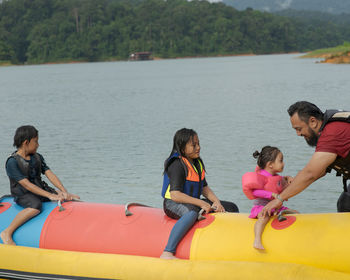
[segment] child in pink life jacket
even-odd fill
[[[262,243],[261,236],[262,238],[262,233],[266,225],[270,218],[269,216],[264,217],[261,215],[261,211],[268,202],[273,199],[279,199],[279,193],[290,184],[293,178],[289,176],[279,176],[278,173],[282,172],[284,168],[283,154],[277,147],[266,146],[262,148],[261,152],[255,151],[252,156],[257,159],[257,167],[255,172],[260,175],[253,174],[260,178],[259,187],[251,190],[252,197],[248,197],[251,199],[254,198],[254,205],[248,218],[257,218],[254,228],[255,239],[254,240],[253,247],[257,249],[263,250],[265,249]],[[279,209],[278,209],[276,214],[284,210],[288,210],[288,213],[297,213],[299,212],[283,206]],[[245,189],[244,183],[242,177],[243,189]]]

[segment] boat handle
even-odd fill
[[[65,209],[62,205],[60,200],[58,200],[57,203],[59,208],[59,212],[66,210]]]
[[[202,214],[204,213],[204,209],[201,209],[198,214],[197,220],[200,221],[206,219],[206,217]],[[215,211],[217,209],[214,205],[214,208],[212,205],[211,209]]]
[[[295,214],[295,212],[287,209],[286,210],[282,210],[278,215],[277,218],[279,222],[281,222],[287,220],[287,218],[282,215],[285,214]]]
[[[206,218],[204,215],[203,217],[204,209],[201,209],[198,214],[197,220],[200,221],[206,219]]]
[[[125,216],[132,216],[133,214],[128,208],[131,206],[139,206],[148,207],[152,207],[150,206],[139,203],[130,202],[126,204],[125,207]]]

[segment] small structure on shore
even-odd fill
[[[133,52],[135,53],[131,53],[129,57],[129,60],[134,61],[150,60],[154,59],[152,57],[152,53],[150,52]]]

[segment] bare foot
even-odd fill
[[[178,259],[178,258],[174,256],[174,254],[170,252],[165,251],[161,254],[160,258],[163,259]]]
[[[1,232],[0,236],[3,242],[3,244],[8,245],[16,245],[12,238],[4,231],[2,232]]]
[[[261,243],[262,242],[255,241],[253,245],[254,248],[260,250],[265,250],[265,249]]]

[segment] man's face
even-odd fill
[[[298,136],[303,136],[309,146],[314,147],[317,145],[318,138],[318,134],[316,133],[315,128],[316,127],[314,122],[317,121],[312,117],[310,117],[308,123],[305,122],[300,119],[298,113],[295,113],[290,119],[292,127],[295,129]]]

